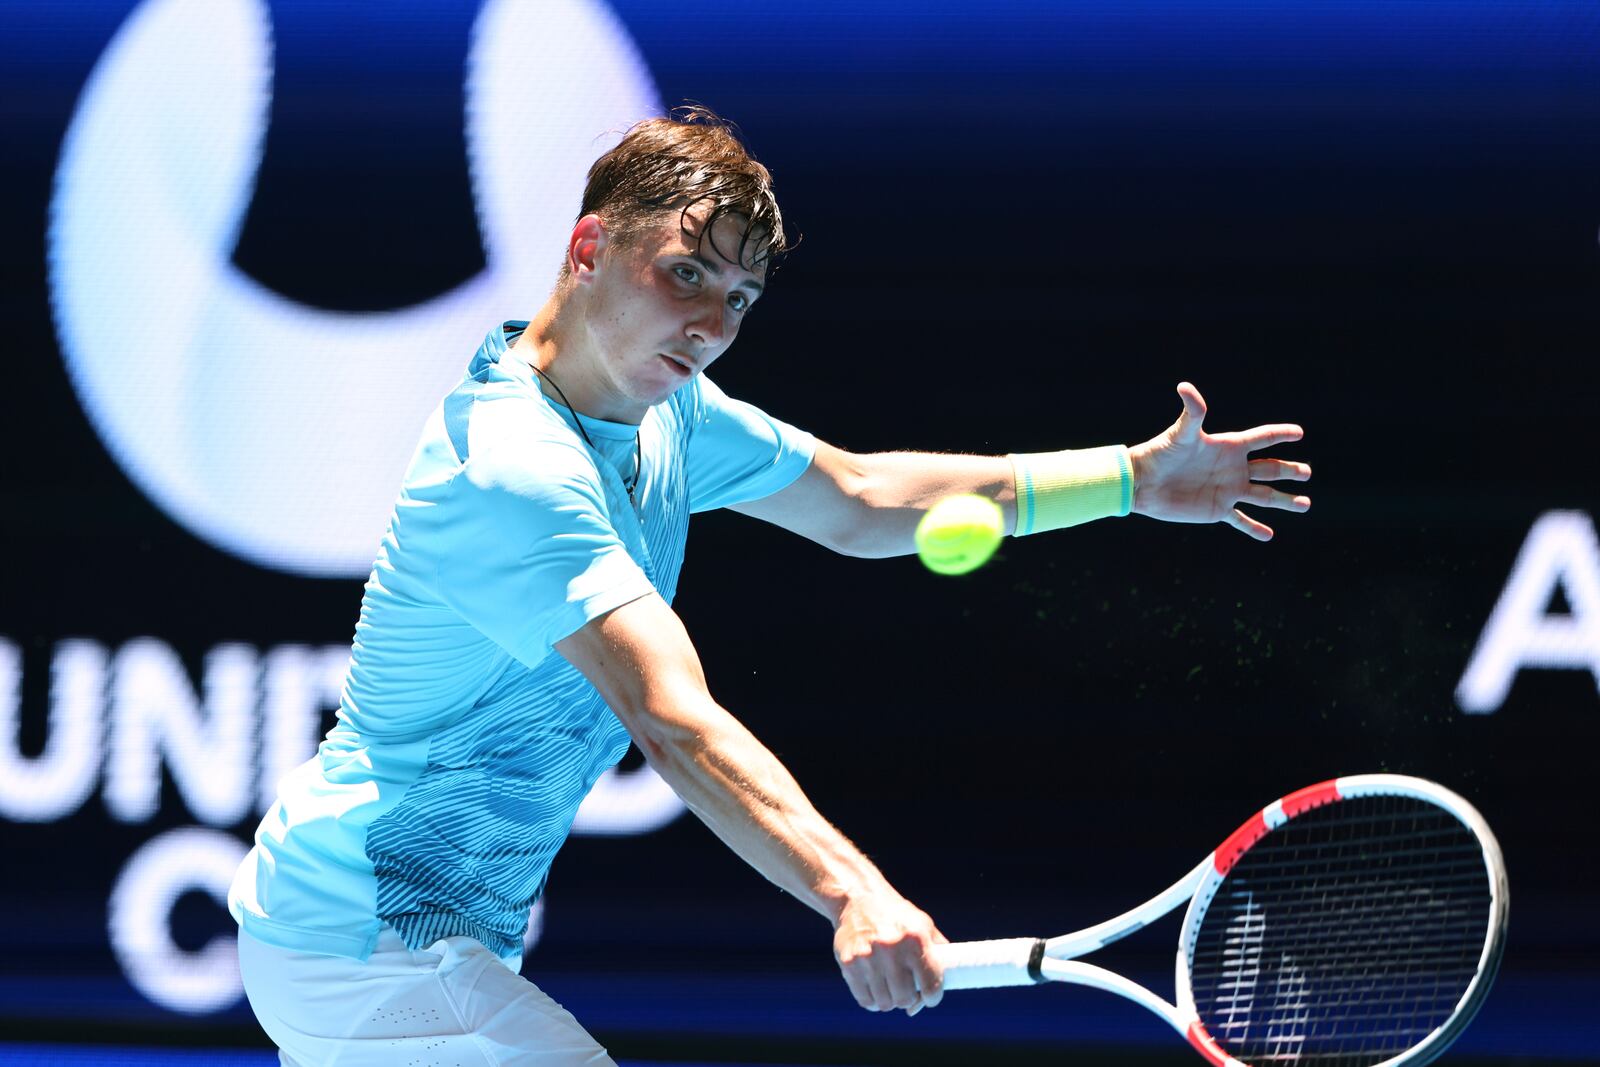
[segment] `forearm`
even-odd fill
[[[695,710],[678,725],[671,724],[678,716],[657,716],[658,727],[640,744],[650,764],[724,843],[765,877],[836,924],[847,901],[856,894],[889,888],[881,873],[855,846],[817,812],[793,777],[763,744],[735,719],[705,697],[709,707]]]
[[[992,457],[899,452],[849,458],[854,487],[855,525],[847,544],[852,555],[875,557],[907,554],[915,550],[914,533],[923,514],[946,496],[967,492],[992,499],[1000,506],[1004,534],[1027,534],[1071,526],[1103,517],[1128,514],[1137,476],[1127,450],[1119,445],[1100,448]]]
[[[871,862],[819,814],[775,756],[709,696],[698,657],[681,622],[658,595],[646,595],[601,615],[554,645],[596,687],[658,773],[727,845],[774,883],[807,904],[832,922],[835,957],[857,1002],[873,1011],[899,1007],[914,1012],[939,1001],[939,971],[929,949],[944,939],[929,917],[899,895]]]
[[[656,723],[695,724],[689,729],[658,733],[644,748],[654,767],[725,843],[770,880],[828,918],[833,927],[834,954],[847,984],[861,1006],[878,1012],[902,1007],[912,1014],[940,1001],[940,972],[931,948],[946,940],[928,916],[900,895],[856,847],[821,817],[777,759],[741,725],[707,698],[702,706],[656,716]]]
[[[923,514],[941,499],[957,493],[972,493],[994,500],[1002,510],[1004,532],[1013,533],[1016,520],[1016,494],[1013,468],[1009,457],[907,452],[849,456],[860,516],[848,548],[851,555],[878,558],[915,553],[914,531]]]

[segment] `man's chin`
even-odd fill
[[[651,406],[665,401],[693,382],[698,375],[697,371],[681,379],[664,381],[656,391],[657,395]]]

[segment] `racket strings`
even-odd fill
[[[1209,904],[1193,943],[1189,978],[1198,1014],[1209,1032],[1229,1054],[1246,1063],[1293,1063],[1332,1067],[1362,1067],[1388,1059],[1419,1043],[1451,1017],[1477,972],[1489,919],[1491,895],[1482,849],[1474,834],[1451,814],[1427,802],[1402,796],[1350,799],[1302,814],[1262,839],[1239,859]]]

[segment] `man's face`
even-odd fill
[[[673,209],[654,225],[623,241],[608,242],[594,280],[587,318],[605,378],[616,401],[640,420],[647,408],[661,402],[716,360],[732,343],[746,314],[762,292],[764,267],[755,272],[725,258],[718,249],[735,256],[743,231],[744,218],[727,214],[717,219],[703,241],[695,238],[708,211],[692,209],[686,219]]]

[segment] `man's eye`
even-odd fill
[[[728,299],[731,307],[736,311],[742,312],[748,309],[750,301],[744,294],[735,292],[730,294]]]
[[[673,268],[677,276],[682,280],[693,285],[699,282],[700,276],[699,271],[692,267],[682,265],[678,265]]]

